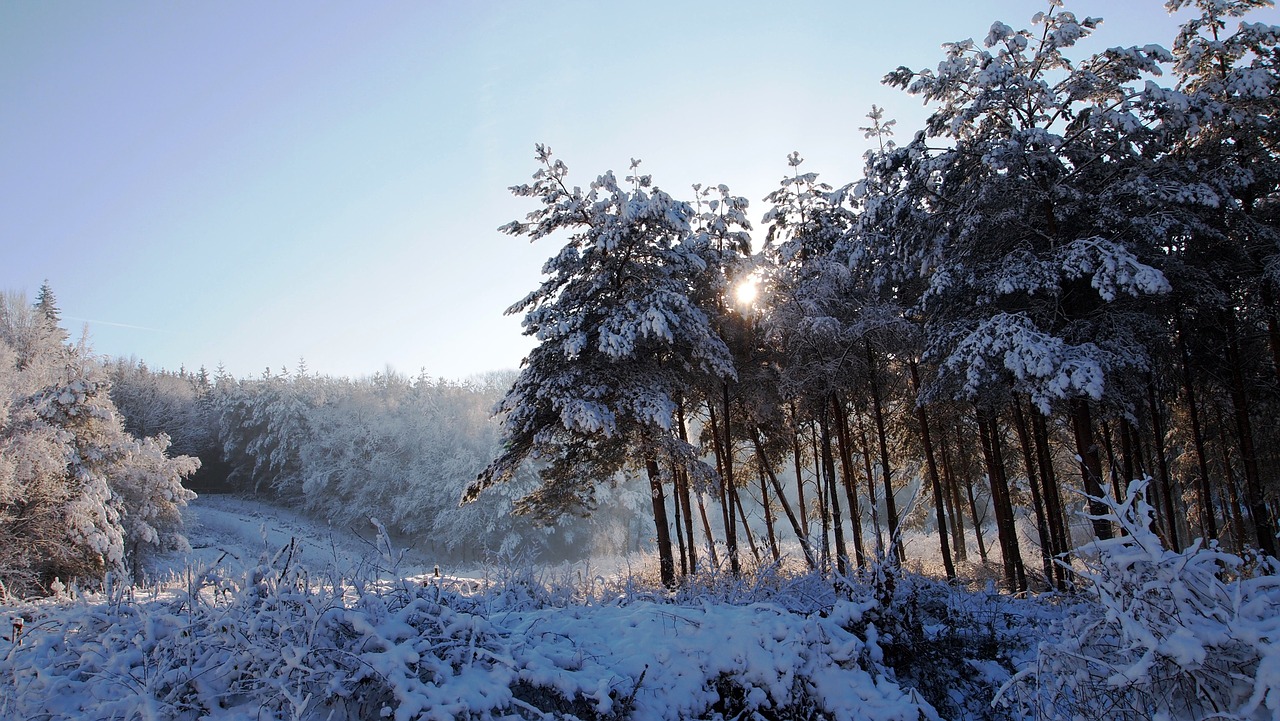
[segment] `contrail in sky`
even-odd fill
[[[106,321],[69,316],[64,316],[66,319],[89,323],[98,324],[115,327],[130,329],[134,329],[152,332],[163,333],[168,332],[161,329],[129,324]]]

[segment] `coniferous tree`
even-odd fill
[[[537,159],[542,165],[533,184],[513,187],[515,195],[537,199],[543,206],[529,214],[527,221],[506,225],[503,231],[535,240],[563,231],[571,234],[566,244],[544,267],[546,281],[507,312],[525,314],[525,332],[540,341],[525,361],[520,376],[499,406],[504,426],[503,451],[466,492],[471,500],[488,486],[508,479],[525,460],[537,461],[543,484],[520,502],[521,510],[547,517],[592,506],[595,487],[625,470],[643,471],[649,479],[663,582],[672,586],[675,568],[665,503],[663,467],[675,466],[698,478],[710,475],[694,447],[680,438],[676,422],[678,402],[697,377],[735,378],[730,350],[714,332],[709,318],[691,299],[691,287],[708,268],[707,235],[692,233],[693,208],[654,187],[650,178],[639,174],[634,163],[625,188],[608,172],[584,190],[566,185],[567,167],[539,145]]]
[[[882,282],[900,283],[919,276],[927,282],[919,304],[931,355],[940,368],[930,393],[975,398],[1011,390],[1029,394],[1042,414],[1064,405],[1073,421],[1085,490],[1101,496],[1101,469],[1090,404],[1102,399],[1109,379],[1147,369],[1147,352],[1135,342],[1145,316],[1126,312],[1145,296],[1167,292],[1170,285],[1152,263],[1154,235],[1144,224],[1139,200],[1147,189],[1142,94],[1129,86],[1168,57],[1158,46],[1108,50],[1076,65],[1065,52],[1099,23],[1053,7],[1036,16],[1037,33],[995,23],[982,44],[964,41],[947,45],[947,59],[935,70],[898,69],[885,81],[921,96],[936,108],[925,129],[908,145],[884,156],[867,181],[872,188],[862,231],[881,241],[868,244],[880,259]],[[1109,528],[1099,521],[1095,532],[1106,537]],[[946,141],[940,148],[928,145],[933,137]]]

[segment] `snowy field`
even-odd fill
[[[6,614],[23,625],[7,632],[0,667],[0,719],[348,720],[353,719],[799,719],[1161,718],[1280,719],[1280,584],[1265,564],[1212,551],[1168,552],[1142,524],[1129,519],[1127,536],[1095,549],[1079,581],[1092,590],[1079,596],[1012,598],[990,588],[970,590],[884,567],[844,585],[820,577],[766,569],[743,578],[703,574],[675,592],[656,587],[639,574],[603,575],[575,569],[479,569],[476,580],[435,572],[429,558],[400,557],[386,538],[316,525],[288,511],[233,497],[206,497],[189,508],[191,555],[154,566],[148,588],[111,584],[94,594],[70,589],[59,599],[7,605]]]
[[[225,494],[204,494],[193,501],[183,512],[191,553],[166,556],[152,565],[151,574],[158,579],[182,576],[190,567],[203,568],[217,567],[234,574],[240,574],[260,563],[264,555],[270,558],[281,552],[292,553],[294,562],[310,568],[333,568],[343,571],[354,571],[380,554],[377,528],[370,522],[363,528],[338,527],[316,521],[292,510],[244,496]],[[401,568],[407,573],[423,573],[433,570],[434,560],[414,551],[408,544],[398,544],[393,541],[398,554],[403,556]]]

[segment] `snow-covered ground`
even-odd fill
[[[317,521],[290,509],[250,497],[228,494],[205,494],[192,501],[184,511],[185,531],[193,551],[188,554],[171,554],[156,560],[149,571],[157,579],[185,573],[189,566],[204,569],[218,566],[234,574],[240,574],[259,563],[264,555],[269,559],[281,553],[293,555],[294,562],[312,568],[335,568],[341,571],[352,571],[382,555],[378,545],[378,529],[370,522],[363,528],[337,527]],[[393,542],[396,553],[403,556],[401,567],[406,573],[422,573],[433,570],[436,561],[404,544]]]
[[[1012,598],[991,588],[972,590],[885,567],[843,586],[828,578],[766,569],[745,578],[703,575],[678,591],[666,591],[636,574],[607,575],[576,569],[489,568],[479,583],[447,573],[437,577],[430,559],[416,557],[398,565],[384,538],[315,524],[292,512],[244,498],[209,496],[189,508],[190,556],[169,558],[151,570],[157,584],[142,589],[112,583],[100,591],[35,602],[9,602],[2,610],[15,623],[0,643],[0,719],[135,719],[295,721],[458,719],[883,719],[1280,719],[1280,579],[1273,564],[1210,550],[1166,551],[1142,521],[1144,509],[1132,496],[1116,513],[1127,516],[1125,536],[1098,545],[1078,566],[1089,595]]]

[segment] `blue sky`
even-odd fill
[[[361,377],[391,366],[404,373],[456,378],[517,365],[531,343],[503,310],[538,284],[541,263],[558,248],[503,236],[495,228],[533,209],[506,191],[532,174],[534,143],[548,143],[582,185],[607,168],[623,171],[632,157],[667,191],[684,198],[691,183],[724,183],[751,200],[753,219],[765,212],[761,200],[787,171],[786,154],[797,149],[829,183],[856,180],[866,145],[858,129],[873,102],[885,107],[904,135],[918,127],[925,113],[918,101],[878,83],[898,65],[935,66],[943,42],[984,35],[994,19],[1022,28],[1045,4],[1028,0],[767,3],[759,2],[242,2],[225,2],[13,2],[0,4],[0,287],[34,294],[48,278],[74,336],[86,322],[97,353],[140,357],[154,367],[224,367],[238,377],[305,361],[314,372]],[[1090,47],[1154,42],[1170,46],[1176,25],[1158,0],[1078,1],[1066,9],[1107,20]],[[1280,23],[1274,9],[1254,17]]]

